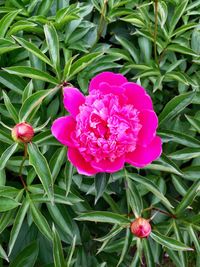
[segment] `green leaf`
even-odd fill
[[[176,160],[188,160],[199,157],[200,156],[200,152],[199,148],[183,148],[185,149],[178,150],[170,154],[169,157]]]
[[[74,253],[76,246],[75,248],[76,242],[76,236],[74,236],[72,242],[71,248],[70,249],[69,254],[66,261],[66,266],[70,266],[72,262],[72,257]]]
[[[174,175],[172,175],[172,181],[175,188],[177,192],[183,196],[186,194],[187,190],[188,189],[184,183],[183,179],[178,176]]]
[[[66,159],[66,147],[62,147],[60,148],[55,152],[50,161],[50,164],[49,164],[52,174],[53,180],[55,181],[60,171],[63,164]]]
[[[6,53],[11,52],[13,50],[20,48],[19,46],[9,40],[4,38],[0,38],[0,55],[2,55]]]
[[[65,262],[62,246],[60,238],[58,233],[54,225],[53,226],[52,228],[53,232],[53,250],[54,266],[57,267],[63,267],[65,266]]]
[[[50,240],[52,240],[52,233],[48,223],[46,219],[40,211],[36,205],[34,205],[34,204],[30,198],[29,196],[28,198],[31,210],[32,217],[34,222],[37,226],[40,232]]]
[[[17,143],[14,143],[6,149],[3,153],[0,158],[0,170],[4,168],[5,167],[7,162],[9,159],[14,153],[17,149],[18,145]]]
[[[188,247],[184,244],[181,242],[174,239],[170,237],[168,237],[157,232],[151,232],[150,236],[151,236],[152,240],[153,239],[160,244],[167,247],[167,248],[178,251],[192,251],[193,249],[189,247]]]
[[[106,173],[97,173],[95,177],[95,205],[99,199],[103,194],[106,188],[108,180],[108,175],[107,177]]]
[[[137,188],[133,181],[126,176],[126,178],[125,182],[127,183],[126,187],[127,187],[126,189],[128,200],[129,205],[131,208],[136,218],[137,217],[141,216],[141,213],[143,209],[143,205],[142,200],[139,193]]]
[[[8,88],[17,93],[21,95],[26,85],[26,83],[22,78],[15,75],[12,75],[4,71],[0,71],[0,83],[1,83]]]
[[[65,182],[66,188],[66,195],[67,197],[70,191],[72,181],[73,173],[73,165],[69,162],[67,162],[65,166],[64,173]]]
[[[57,72],[58,78],[59,80],[60,78],[60,56],[59,45],[59,41],[58,36],[56,30],[53,25],[54,24],[44,25],[44,31],[48,47],[51,59],[51,61]]]
[[[59,81],[55,78],[51,76],[47,73],[42,71],[41,70],[30,67],[24,66],[16,66],[12,67],[4,68],[4,70],[11,74],[20,75],[18,76],[27,77],[33,79],[45,81],[56,85],[59,84]]]
[[[134,45],[129,41],[127,39],[120,36],[115,36],[116,40],[129,52],[135,62],[135,63],[139,63],[138,52]]]
[[[163,153],[162,154],[159,160],[160,161],[164,163],[164,164],[171,167],[171,169],[174,169],[174,173],[179,174],[177,175],[183,176],[183,173],[177,165],[169,158]]]
[[[47,203],[47,207],[50,214],[55,224],[59,226],[59,227],[65,235],[69,236],[71,240],[72,237],[73,238],[72,226],[71,225],[66,219],[62,213],[58,206],[54,205],[54,206],[50,204]]]
[[[144,238],[143,240],[142,238],[142,241],[144,248],[145,259],[148,267],[155,267],[154,259],[151,247],[149,240]]]
[[[29,41],[29,42],[22,38],[21,38],[14,36],[12,37],[23,47],[28,51],[33,54],[44,62],[51,66],[52,66],[52,65],[48,57],[43,53],[41,51],[37,46]]]
[[[47,15],[54,1],[52,0],[45,0],[41,1],[41,2],[38,9],[38,15],[43,15],[43,16]]]
[[[170,20],[170,27],[169,31],[170,35],[172,35],[175,28],[177,24],[181,17],[184,13],[188,4],[188,1],[190,0],[184,0],[180,2],[180,3],[175,9],[173,13],[173,15],[171,19]]]
[[[150,180],[142,176],[136,174],[132,174],[128,173],[126,174],[133,180],[146,187],[146,189],[153,193],[156,197],[160,199],[160,200],[166,207],[170,209],[173,208],[173,207],[167,198],[162,194],[154,183]]]
[[[181,201],[176,208],[176,214],[178,214],[185,210],[193,201],[197,195],[200,190],[200,180],[197,180],[197,181],[193,183],[193,184],[189,189]]]
[[[37,242],[34,242],[24,248],[11,262],[12,263],[8,266],[11,267],[34,267],[37,259],[39,250],[39,246]]]
[[[5,15],[0,21],[0,37],[4,37],[9,27],[15,18],[21,10],[14,10],[16,11],[12,11]]]
[[[51,202],[53,203],[54,199],[53,192],[53,180],[48,164],[46,159],[39,150],[37,146],[38,145],[32,144],[34,143],[29,143],[28,146],[29,161],[30,163],[34,168],[43,186],[44,190],[47,194]]]
[[[0,212],[3,212],[11,210],[19,206],[20,205],[21,205],[20,203],[13,199],[9,197],[6,197],[0,196]]]
[[[193,225],[189,225],[188,229],[187,227],[190,237],[192,240],[195,246],[195,248],[197,252],[197,254],[200,254],[200,242],[195,230],[194,229],[192,226]]]
[[[191,104],[192,100],[195,95],[195,92],[188,92],[190,93],[183,94],[175,97],[167,103],[162,112],[160,113],[159,118],[159,125],[160,125],[176,116],[185,108],[190,104]]]
[[[72,65],[70,70],[70,74],[68,78],[67,76],[66,79],[68,81],[74,76],[78,73],[84,69],[94,61],[98,58],[102,56],[102,53],[100,52],[96,52],[92,53],[85,55],[79,59],[74,63]]]
[[[185,116],[188,121],[194,128],[195,129],[199,132],[197,133],[200,133],[200,120],[187,115],[185,115]]]
[[[5,105],[10,115],[16,124],[19,122],[18,115],[18,114],[15,108],[12,104],[9,98],[5,92],[3,90],[3,96]]]
[[[166,50],[179,53],[187,55],[192,55],[190,56],[198,57],[198,54],[197,54],[191,49],[185,46],[184,46],[177,44],[169,44],[171,45],[167,46]]]
[[[24,90],[22,96],[22,103],[24,103],[26,99],[30,97],[32,95],[33,89],[34,88],[32,80],[27,84],[27,85]]]
[[[9,252],[8,254],[10,255],[12,251],[14,246],[20,230],[21,230],[22,224],[23,222],[29,207],[29,204],[26,199],[25,199],[22,204],[18,211],[10,234],[10,238],[8,246],[9,250]]]
[[[32,115],[36,109],[38,109],[40,106],[45,97],[46,97],[51,94],[56,92],[56,90],[54,89],[51,89],[47,90],[42,90],[37,92],[33,94],[29,97],[26,99],[21,108],[19,112],[19,115],[20,121],[25,121],[29,120]]]
[[[161,130],[163,131],[158,131],[159,136],[163,138],[161,139],[164,141],[166,140],[167,142],[172,141],[176,143],[181,144],[185,146],[197,148],[200,146],[200,141],[190,136],[179,132],[168,130]]]
[[[81,221],[88,221],[99,222],[115,224],[120,224],[118,225],[127,224],[127,226],[130,222],[129,219],[121,215],[110,212],[104,211],[91,211],[93,212],[85,213],[81,214],[80,216],[76,218],[76,220]]]
[[[120,265],[123,261],[128,252],[132,239],[132,235],[128,227],[126,230],[126,234],[124,242],[124,245],[121,253],[120,258],[116,267],[120,266]]]
[[[116,236],[118,233],[122,231],[123,227],[119,227],[118,223],[117,225],[114,225],[111,229],[109,233],[102,237],[94,239],[97,241],[101,242],[108,241],[112,238]]]
[[[14,216],[15,216],[15,209],[13,209],[3,213],[0,218],[0,233],[2,233],[5,229],[11,222],[12,221]],[[23,189],[21,190],[20,190],[15,199],[15,201],[19,202],[21,199],[23,195],[24,191],[24,189]]]
[[[9,261],[9,259],[5,251],[1,245],[0,246],[0,258],[2,258],[6,260],[8,263]]]
[[[20,31],[28,31],[32,32],[31,31],[40,33],[41,31],[41,30],[36,23],[31,22],[26,20],[22,20],[18,21],[12,25],[7,33],[7,36],[10,36]]]

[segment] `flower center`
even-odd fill
[[[127,105],[120,102],[121,98],[117,95],[111,94],[102,95],[99,91],[93,90],[91,94],[87,96],[84,104],[80,106],[80,112],[76,118],[76,132],[74,138],[80,152],[87,161],[95,160],[97,162],[107,159],[114,161],[115,159],[135,150],[136,143],[138,134],[141,128],[138,117],[139,111],[135,109],[133,105]]]

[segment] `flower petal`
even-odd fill
[[[86,162],[84,158],[82,156],[78,150],[79,149],[69,147],[68,150],[68,158],[71,163],[76,167],[79,173],[85,175],[90,176],[95,174],[99,172],[99,171],[95,169],[91,166],[89,162]]]
[[[141,130],[139,131],[138,138],[138,144],[142,146],[146,146],[151,143],[156,134],[156,130],[158,126],[158,119],[156,113],[152,110],[144,110],[140,112],[139,117],[140,123],[142,126]]]
[[[135,108],[139,110],[148,109],[152,110],[153,108],[153,106],[152,101],[150,97],[146,92],[144,88],[135,83],[129,82],[122,85],[126,89],[125,91],[125,95],[127,96],[128,100],[127,104],[131,104],[134,105]]]
[[[111,72],[103,72],[99,74],[92,79],[89,85],[89,92],[93,90],[97,90],[100,89],[100,84],[103,83],[107,83],[112,86],[118,86],[123,84],[127,82],[127,80],[122,74],[118,74]]]
[[[161,138],[157,136],[152,140],[152,141],[147,147],[143,147],[138,145],[136,148],[136,150],[126,155],[126,162],[136,167],[142,168],[143,167],[149,164],[160,156],[162,152],[162,145]]]
[[[124,157],[119,157],[121,158],[117,158],[115,161],[111,162],[110,160],[102,160],[98,162],[94,161],[91,162],[92,167],[93,167],[99,171],[97,172],[106,172],[111,173],[116,172],[123,168],[124,164]]]
[[[64,116],[66,117],[61,117],[55,120],[52,125],[51,129],[52,133],[59,142],[67,146],[74,146],[73,140],[71,138],[72,133],[75,131],[76,123],[74,119],[70,116]]]
[[[63,103],[64,101],[64,106],[69,113],[74,117],[79,113],[79,106],[83,104],[85,102],[85,98],[84,96],[77,88],[65,87],[63,92],[64,98]]]

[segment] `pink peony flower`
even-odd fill
[[[128,81],[123,75],[110,72],[103,72],[92,79],[89,86],[89,96],[84,96],[78,89],[68,87],[64,88],[64,106],[71,115],[58,118],[54,122],[51,129],[53,134],[63,145],[68,146],[68,159],[77,169],[80,174],[89,175],[93,175],[99,172],[105,172],[112,173],[118,171],[123,168],[125,162],[140,168],[145,166],[159,157],[162,151],[162,146],[160,137],[156,136],[156,131],[158,124],[158,119],[153,109],[152,101],[150,97],[141,86]]]

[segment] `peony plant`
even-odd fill
[[[16,0],[0,0],[0,266],[11,267],[186,267],[200,267],[200,244],[199,240],[200,222],[199,196],[200,178],[200,122],[199,115],[200,93],[199,65],[200,61],[199,0],[163,0],[159,1],[135,0],[50,0],[46,1]]]

